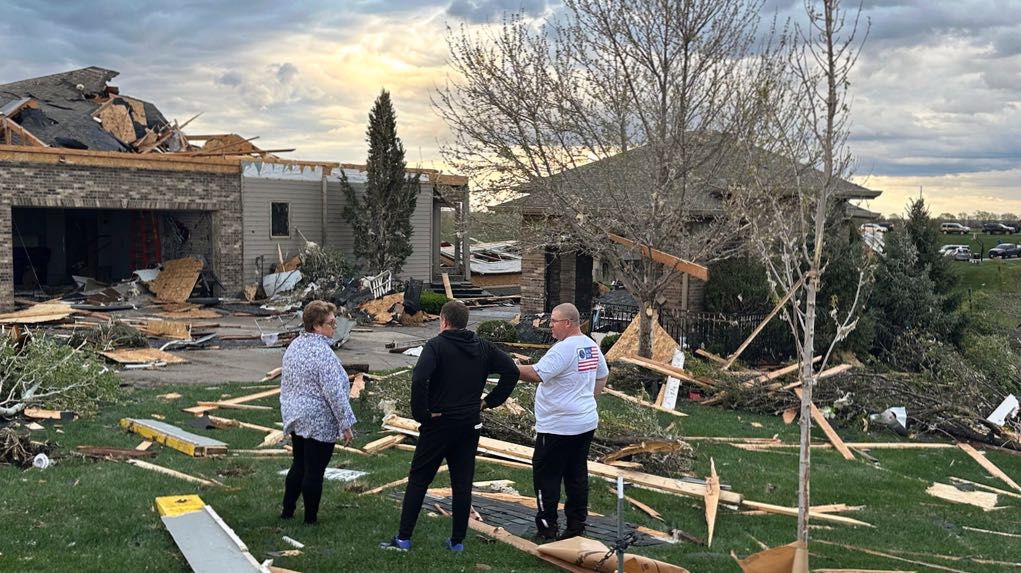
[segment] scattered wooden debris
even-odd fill
[[[372,489],[365,491],[360,494],[361,496],[376,494],[391,488],[407,483],[408,479],[407,477],[398,480],[392,481]],[[447,471],[448,466],[444,464],[437,471],[437,473]]]
[[[1021,534],[1011,533],[984,529],[967,526],[962,526],[962,529],[970,531],[991,534],[1005,537],[1016,538],[1021,538]]]
[[[941,571],[946,571],[952,573],[968,573],[968,572],[952,568],[930,563],[909,559],[871,549],[822,540],[813,540],[813,543],[817,543],[839,547],[847,550],[860,552],[866,554],[927,567]]]
[[[576,537],[568,539],[539,545],[537,551],[542,554],[556,558],[566,563],[578,564],[585,570],[610,572],[618,570],[618,560],[617,555],[601,542],[583,537]],[[623,571],[655,571],[659,573],[688,573],[687,569],[647,557],[627,552],[624,556]]]
[[[794,571],[795,558],[799,550],[804,550],[804,545],[798,541],[790,544],[767,549],[751,555],[743,559],[739,559],[732,551],[731,556],[739,565],[743,573],[789,573]]]
[[[263,440],[257,447],[261,448],[275,446],[279,444],[283,441],[284,437],[283,431],[279,430],[274,430],[267,433]]]
[[[157,455],[155,451],[141,450],[137,448],[120,448],[84,445],[80,445],[75,448],[75,451],[87,456],[104,459],[120,460],[144,458],[151,458]]]
[[[174,426],[154,420],[123,418],[120,422],[120,426],[145,438],[195,457],[223,454],[227,453],[227,444],[222,442],[188,432]]]
[[[636,316],[607,353],[605,357],[608,362],[618,360],[626,356],[638,356],[639,330],[639,324],[641,316]],[[652,348],[651,357],[654,362],[669,363],[678,345],[671,335],[661,326],[655,317],[651,317],[652,325]]]
[[[966,453],[993,476],[1003,481],[1016,491],[1021,491],[1021,485],[1019,485],[997,466],[969,444],[963,443],[958,443],[957,446]]]
[[[182,303],[186,301],[194,288],[203,267],[202,261],[193,257],[188,257],[167,261],[163,265],[163,269],[157,277],[146,286],[162,301]]]
[[[229,409],[251,410],[270,411],[275,409],[269,406],[265,406],[242,404],[237,404],[226,401],[197,401],[198,406],[207,407]]]
[[[259,382],[264,382],[276,379],[280,377],[282,373],[282,367],[278,367],[274,369],[267,372],[265,376]]]
[[[189,324],[167,320],[147,320],[137,329],[151,336],[181,340],[191,340],[191,328]]]
[[[691,374],[679,368],[677,368],[669,364],[636,356],[624,357],[619,360],[644,367],[650,370],[691,383],[706,389],[712,389],[716,387],[713,384],[704,380],[698,380]]]
[[[798,508],[781,506],[748,500],[744,500],[741,505],[748,508],[755,509],[775,514],[797,517],[798,513]],[[854,526],[875,527],[869,523],[842,516],[819,512],[810,510],[809,515],[810,520],[824,521]]]
[[[765,327],[787,303],[790,299],[802,286],[807,275],[802,275],[785,295],[779,300],[771,311],[753,330],[749,335],[739,346],[726,360],[721,367],[721,370],[727,371],[737,359]]]
[[[233,405],[244,404],[248,402],[254,401],[273,396],[280,395],[280,387],[275,387],[265,391],[253,394],[224,400],[218,402]],[[183,411],[197,415],[201,415],[211,410],[215,410],[219,406],[208,406],[198,405],[193,407],[183,409]]]
[[[34,305],[26,309],[8,313],[0,314],[0,324],[32,324],[61,321],[75,312],[70,306],[62,303],[55,303],[47,302]]]
[[[951,485],[934,482],[926,491],[929,495],[952,502],[972,505],[981,508],[987,512],[996,508],[998,500],[997,494],[988,492],[980,492],[976,491],[968,492],[962,491]]]
[[[688,415],[682,412],[665,408],[655,404],[610,388],[604,388],[604,393],[636,404],[679,417],[687,417]]]
[[[625,495],[624,498],[627,501],[633,506],[654,519],[661,521],[665,521],[662,517],[660,513],[648,505],[629,496]],[[616,493],[615,488],[608,488],[612,493]]]
[[[454,300],[455,298],[453,294],[451,284],[448,273],[443,272],[441,275],[445,295],[448,300]]]
[[[712,543],[720,495],[720,481],[716,471],[714,459],[710,458],[710,474],[705,483],[705,514],[707,525],[707,547],[711,547]]]
[[[136,459],[128,459],[126,463],[145,469],[201,485],[210,486],[224,486],[219,482],[189,475],[182,472],[140,460]]]
[[[365,374],[360,372],[354,375],[351,380],[351,384],[349,396],[350,399],[359,399],[365,388]]]
[[[157,394],[157,398],[168,400],[174,400],[179,399],[183,396],[181,394],[174,392],[164,394],[158,395]]]
[[[639,251],[643,257],[650,259],[667,267],[681,272],[703,281],[709,281],[709,271],[707,267],[690,261],[685,260],[660,250],[644,245],[642,245],[634,241],[612,233],[608,233],[608,238],[614,242],[630,249]]]
[[[403,434],[395,434],[393,435],[389,435],[371,442],[363,446],[363,451],[370,454],[374,454],[397,445],[405,440],[406,436]]]
[[[158,362],[162,362],[168,364],[186,363],[186,360],[175,355],[155,348],[141,348],[139,349],[127,348],[103,352],[99,352],[103,356],[121,364],[146,364]]]
[[[38,408],[25,408],[22,412],[22,414],[29,418],[38,419],[49,419],[54,420],[73,419],[77,419],[78,415],[76,413],[69,411],[50,410]]]
[[[833,445],[846,460],[853,460],[854,456],[837,433],[833,429],[823,415],[813,403],[810,407],[812,418],[824,433]],[[802,398],[802,392],[799,387],[794,390],[798,398]]]
[[[1016,493],[983,484],[961,478],[953,477],[949,477],[950,481],[955,485],[965,484],[972,487],[981,489],[998,494],[998,495],[1012,497],[1021,499],[1021,494]]]
[[[646,440],[636,444],[632,444],[604,456],[601,461],[604,463],[611,463],[626,457],[641,453],[664,452],[674,452],[687,446],[679,440]]]
[[[192,308],[180,311],[170,311],[158,313],[157,316],[170,319],[200,319],[221,318],[222,315],[217,311],[210,309],[202,309]]]
[[[149,440],[148,440],[144,440],[136,446],[135,450],[142,451],[148,451],[151,446],[155,443]]]

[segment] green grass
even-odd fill
[[[308,573],[318,571],[478,571],[476,564],[487,564],[495,571],[552,571],[551,567],[502,543],[488,543],[469,532],[466,555],[451,556],[440,547],[451,525],[446,518],[421,516],[412,553],[381,552],[375,546],[396,531],[400,504],[387,495],[360,497],[351,485],[326,482],[319,526],[277,519],[284,478],[276,473],[289,466],[288,458],[262,459],[240,458],[194,459],[160,446],[154,463],[223,481],[228,488],[204,488],[117,462],[86,460],[70,452],[78,444],[133,447],[141,440],[117,427],[119,418],[164,415],[167,422],[184,426],[188,415],[178,410],[196,401],[252,392],[239,385],[213,388],[186,386],[125,390],[121,404],[106,405],[98,416],[48,428],[46,437],[59,443],[53,467],[26,471],[0,465],[0,483],[5,484],[0,506],[4,534],[0,540],[0,571],[188,571],[187,565],[152,508],[155,496],[198,493],[240,536],[259,560],[270,551],[289,549],[280,539],[284,534],[307,544],[303,556],[276,559],[276,565]],[[863,460],[846,462],[831,450],[813,450],[812,503],[843,503],[867,506],[863,511],[845,514],[876,525],[875,529],[818,524],[813,538],[883,550],[905,550],[1017,562],[1017,540],[963,530],[962,525],[1021,534],[1021,499],[1002,497],[1003,510],[986,513],[977,508],[945,502],[924,494],[929,484],[956,476],[1006,489],[958,450],[888,450],[871,452],[881,463],[877,466]],[[687,543],[640,550],[644,554],[681,565],[694,572],[738,572],[729,552],[743,556],[758,551],[757,539],[773,547],[794,540],[796,520],[790,517],[742,515],[721,508],[712,549]],[[797,460],[796,451],[746,452],[724,444],[697,443],[695,473],[704,477],[712,457],[723,482],[752,500],[796,506]],[[785,441],[797,441],[798,428],[775,418],[684,404],[680,407],[691,416],[681,419],[661,413],[660,424],[677,421],[681,434],[766,437],[778,434]],[[660,523],[629,507],[626,520],[661,530],[677,527],[698,536],[705,536],[704,508],[699,500],[634,489],[629,494],[661,511],[667,523]],[[358,485],[369,488],[404,477],[412,454],[393,449],[372,457],[336,454],[331,464],[370,472]],[[813,567],[914,569],[918,567],[818,544],[813,545]],[[476,480],[513,479],[521,494],[532,494],[530,472],[479,463]],[[263,436],[254,430],[200,431],[239,448],[254,448]],[[357,404],[359,445],[379,437],[379,419],[364,403]],[[592,478],[591,509],[612,515],[616,504],[607,482]],[[221,415],[270,426],[279,418],[274,411],[220,411]],[[990,451],[989,458],[1015,479],[1021,479],[1021,458]],[[924,561],[976,572],[1009,571],[1003,567],[920,557]],[[170,403],[155,396],[175,390],[185,397]],[[600,408],[615,408],[616,398],[602,397]],[[439,474],[434,486],[449,487],[447,474]],[[849,438],[858,439],[861,431],[841,429]],[[258,403],[273,405],[273,398]]]
[[[973,264],[963,261],[953,261],[952,265],[961,278],[960,288],[965,289],[995,293],[1021,293],[1021,260],[1015,259],[1007,261],[986,258],[981,264]],[[940,234],[940,245],[955,244],[968,245],[972,251],[985,253],[999,242],[1021,243],[1021,235],[991,235],[987,234],[965,235],[946,235]]]

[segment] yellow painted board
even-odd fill
[[[132,420],[125,418],[120,421],[120,425],[124,428],[141,436],[144,438],[177,450],[192,456],[196,456],[196,446],[193,444],[168,435],[159,431],[133,422]]]
[[[198,495],[190,494],[189,495],[171,496],[164,496],[155,498],[155,504],[158,511],[161,516],[176,516],[197,511],[201,511],[205,504]]]

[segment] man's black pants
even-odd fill
[[[589,493],[587,463],[589,449],[595,430],[577,435],[562,435],[543,433],[537,434],[532,462],[533,466],[533,485],[537,500],[536,526],[541,530],[555,530],[557,526],[561,486],[562,482],[566,493],[565,510],[568,531],[579,532],[584,529],[587,518],[588,492]]]
[[[481,425],[476,426],[473,422],[451,423],[437,419],[422,425],[409,472],[409,478],[403,501],[398,537],[405,540],[411,539],[426,492],[443,460],[447,461],[451,482],[453,516],[451,540],[454,544],[462,542],[466,533],[471,502],[471,490]]]
[[[282,517],[293,517],[299,495],[304,499],[304,522],[309,523],[316,523],[321,497],[325,470],[333,454],[334,444],[303,437],[291,433],[293,453],[292,464],[285,479],[285,492],[283,502]]]

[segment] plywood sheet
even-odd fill
[[[556,558],[566,562],[579,565],[584,569],[609,573],[617,571],[617,556],[613,554],[606,558],[609,548],[599,541],[582,537],[576,537],[564,540],[537,546],[537,552]],[[623,571],[637,573],[688,573],[688,570],[678,566],[635,554],[629,554],[624,555]]]
[[[146,286],[161,300],[169,302],[184,303],[190,295],[197,281],[204,264],[198,258],[188,257],[164,262],[164,268],[157,278]]]
[[[178,322],[167,320],[148,320],[143,326],[138,329],[151,336],[170,338],[181,340],[191,340],[190,325],[186,323]]]
[[[607,361],[613,361],[625,356],[638,355],[639,324],[640,316],[636,316],[617,341],[606,355]],[[678,345],[667,331],[653,317],[652,334],[652,359],[658,362],[670,363],[673,357],[674,352]]]
[[[22,310],[4,314],[0,314],[0,324],[26,324],[52,322],[62,320],[74,312],[70,306],[62,303],[41,303]]]
[[[112,103],[100,109],[96,116],[102,121],[102,127],[121,142],[125,144],[129,144],[137,139],[133,123],[129,114],[128,107]]]
[[[159,313],[158,316],[171,319],[197,319],[220,318],[223,316],[214,310],[210,309],[189,309],[182,311],[172,311]]]
[[[186,360],[175,355],[155,348],[143,348],[139,349],[121,349],[100,353],[104,356],[116,362],[123,364],[142,364],[162,361],[168,364],[179,363],[186,363]]]

